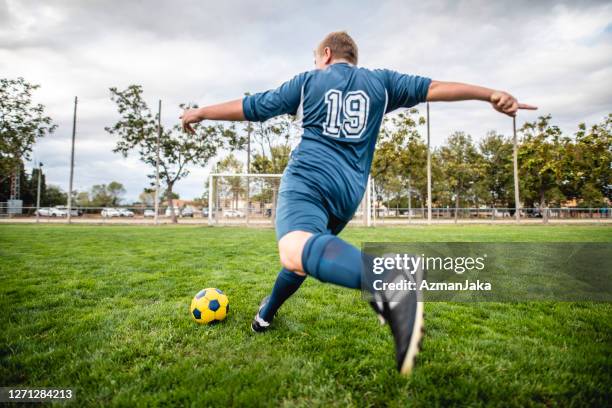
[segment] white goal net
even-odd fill
[[[280,182],[282,174],[246,174],[214,173],[209,175],[208,186],[208,208],[204,214],[208,219],[209,225],[249,224],[267,226],[274,225]],[[372,225],[372,212],[371,208],[372,194],[371,182],[369,183],[367,190],[351,224],[360,225]]]

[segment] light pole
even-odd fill
[[[154,218],[154,222],[157,226],[158,222],[159,202],[159,193],[160,183],[159,172],[160,150],[161,126],[161,106],[162,102],[160,98],[158,106],[158,121],[157,128],[158,128],[156,144],[156,180],[154,200],[154,212],[155,210]]]
[[[36,222],[39,223],[40,213],[39,215],[40,205],[41,185],[42,168],[43,164],[42,162],[39,162],[38,177],[37,186],[37,190],[36,211]]]
[[[513,117],[513,162],[514,184],[515,206],[515,218],[517,223],[520,222],[519,184],[518,173],[518,148],[516,128],[516,117]]]
[[[68,206],[67,221],[70,225],[71,222],[72,198],[73,181],[74,175],[74,159],[75,141],[76,127],[76,123],[77,107],[78,99],[75,95],[74,104],[73,122],[72,135],[71,150],[70,173],[68,199],[67,208]]]
[[[429,103],[426,104],[427,120],[427,208],[428,206],[427,212],[427,216],[428,224],[431,224],[432,218],[432,209],[431,186],[431,161],[430,138],[430,124]]]
[[[247,145],[247,179],[246,204],[247,206],[246,211],[246,223],[249,224],[250,210],[250,179],[251,157],[251,138],[252,126],[251,122],[247,122],[247,132],[248,136]]]

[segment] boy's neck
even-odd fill
[[[342,63],[350,65],[354,65],[348,61],[344,59],[335,59],[330,62],[329,66],[336,64],[340,64]]]

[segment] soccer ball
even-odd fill
[[[191,302],[190,311],[191,315],[198,324],[206,324],[224,320],[229,312],[229,302],[228,298],[221,290],[214,288],[206,288],[197,293]]]

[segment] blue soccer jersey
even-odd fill
[[[243,101],[244,117],[250,121],[263,121],[282,114],[298,115],[302,122],[303,135],[299,145],[293,150],[281,184],[281,192],[297,192],[320,198],[327,209],[340,220],[350,220],[357,208],[365,190],[378,134],[385,113],[402,107],[407,108],[425,101],[431,79],[423,77],[408,75],[385,69],[373,70],[357,67],[347,63],[335,63],[323,70],[315,70],[299,74],[276,89],[245,97]]]

